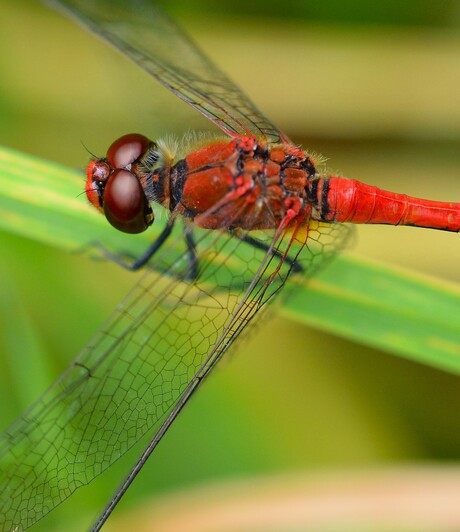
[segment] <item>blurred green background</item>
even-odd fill
[[[252,98],[260,108],[298,143],[329,158],[329,167],[347,176],[413,195],[448,201],[460,201],[460,106],[457,99],[460,80],[460,1],[379,2],[325,0],[321,1],[250,2],[235,1],[228,9],[211,2],[174,2],[168,9],[209,54]],[[119,513],[149,497],[214,481],[284,472],[340,471],[411,462],[455,463],[460,456],[460,379],[276,317],[223,363],[176,422],[128,494]],[[210,130],[212,126],[132,64],[67,19],[34,1],[3,2],[0,8],[0,144],[83,169],[88,156],[83,144],[92,152],[102,155],[115,137],[134,130],[156,138],[171,133],[179,136],[189,129]],[[134,283],[133,275],[109,264],[92,262],[83,254],[67,254],[11,234],[1,234],[0,406],[2,428],[7,426],[51,381],[75,355]],[[458,235],[405,228],[360,227],[353,252],[435,276],[443,281],[460,283]],[[141,450],[137,448],[91,485],[76,494],[37,526],[36,530],[86,528]]]

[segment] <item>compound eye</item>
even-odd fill
[[[153,212],[141,186],[138,179],[130,172],[126,170],[115,170],[110,177],[104,189],[103,202],[103,210],[110,224],[120,231],[128,233],[139,233],[144,231],[153,223],[154,217]]]
[[[125,168],[135,161],[146,151],[150,144],[150,141],[145,136],[138,134],[128,134],[121,137],[114,142],[112,144],[109,148],[107,154],[107,161],[112,168]]]

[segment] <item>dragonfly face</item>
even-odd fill
[[[153,163],[158,159],[155,145],[144,136],[137,134],[128,134],[115,141],[109,148],[105,158],[91,161],[87,168],[86,195],[91,204],[104,213],[108,221],[118,230],[128,233],[139,233],[144,231],[153,223],[154,217],[152,209],[142,186],[142,179],[151,172]]]

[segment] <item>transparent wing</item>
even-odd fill
[[[178,26],[148,0],[48,0],[49,4],[62,9],[130,58],[175,94],[207,117],[228,134],[232,136],[253,136],[267,144],[289,141],[255,106],[231,80],[207,58]]]
[[[197,232],[196,244],[200,276],[194,282],[182,282],[192,266],[186,256],[182,235],[168,241],[155,258],[155,264],[159,271],[148,271],[125,300],[77,358],[43,396],[0,437],[0,529],[6,531],[28,528],[74,492],[100,474],[148,432],[161,438],[162,431],[178,404],[183,404],[228,348],[252,320],[260,308],[278,292],[288,277],[294,259],[299,259],[308,275],[346,241],[347,228],[343,226],[312,222],[309,229],[283,235],[276,244],[276,252],[261,250],[226,233]],[[269,247],[274,238],[261,233]]]

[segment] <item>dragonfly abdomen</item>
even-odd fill
[[[361,182],[340,177],[332,177],[318,179],[308,185],[308,196],[312,204],[314,217],[324,221],[345,222],[361,224],[381,224],[415,226],[456,232],[460,232],[460,204],[427,200],[388,191]]]

